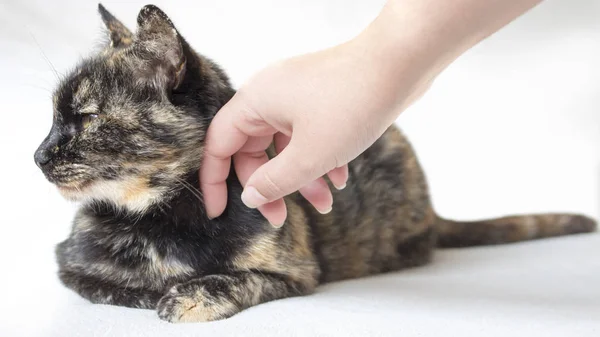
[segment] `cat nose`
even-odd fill
[[[45,149],[39,149],[35,152],[34,157],[37,167],[41,168],[49,163],[52,158],[52,154],[49,150]]]
[[[54,123],[49,134],[35,152],[34,157],[36,164],[39,168],[43,168],[45,166],[51,161],[59,147],[67,142],[69,138],[65,136],[61,133],[60,128]]]

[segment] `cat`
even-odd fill
[[[59,83],[53,95],[53,122],[50,132],[36,151],[34,159],[46,178],[67,199],[80,202],[69,237],[57,245],[58,276],[63,284],[91,302],[136,308],[155,309],[161,319],[171,322],[195,322],[225,319],[247,308],[278,299],[311,294],[319,284],[401,270],[430,263],[435,248],[491,245],[595,231],[596,221],[579,214],[535,214],[466,222],[446,220],[436,215],[430,200],[426,179],[411,145],[396,126],[392,126],[368,149],[349,164],[350,177],[345,190],[334,190],[333,212],[322,215],[297,193],[284,198],[289,215],[283,227],[275,228],[256,210],[245,207],[240,198],[242,187],[232,170],[227,180],[229,200],[225,212],[219,217],[209,220],[203,206],[203,196],[199,189],[199,173],[206,130],[213,116],[235,93],[227,75],[215,62],[195,52],[163,11],[152,5],[145,6],[138,14],[135,35],[99,3],[100,15],[107,28],[108,38],[102,50],[83,60]]]

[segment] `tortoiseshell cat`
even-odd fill
[[[597,225],[593,220],[580,215],[552,214],[517,216],[474,222],[456,222],[442,219],[436,215],[430,202],[426,180],[413,151],[398,129],[392,127],[370,148],[350,164],[350,178],[344,191],[334,190],[333,212],[320,215],[298,194],[286,198],[289,215],[283,228],[275,229],[255,210],[245,208],[240,199],[241,187],[233,171],[228,178],[229,199],[225,214],[213,220],[207,219],[198,185],[205,132],[214,114],[235,94],[227,77],[216,64],[195,52],[160,9],[149,4],[140,11],[135,35],[100,5],[99,10],[110,34],[110,44],[100,53],[83,61],[64,79],[55,92],[52,129],[35,154],[36,163],[66,198],[82,202],[68,239],[57,246],[60,279],[67,286],[92,302],[139,308],[156,308],[160,318],[172,322],[212,321],[229,317],[249,307],[280,298],[310,294],[321,283],[366,276],[427,264],[435,247],[458,247],[505,243],[593,231]]]

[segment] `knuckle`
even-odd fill
[[[244,105],[239,111],[238,119],[242,122],[247,123],[245,124],[255,125],[263,122],[263,120],[261,116],[252,108],[246,105]]]
[[[284,195],[283,189],[280,185],[272,176],[269,172],[264,172],[263,177],[265,191],[260,191],[264,196],[270,200],[275,199]]]
[[[338,164],[339,162],[337,158],[335,157],[331,157],[331,158],[324,160],[321,163],[321,168],[320,166],[321,171],[324,174],[333,170],[339,167]]]
[[[252,151],[244,152],[244,156],[245,155],[253,159],[262,159],[266,157],[266,155],[265,151],[261,150],[259,151]]]
[[[296,179],[316,179],[316,177],[320,176],[319,172],[320,166],[313,160],[302,159],[295,163],[294,163],[296,174]]]

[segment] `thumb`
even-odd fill
[[[297,145],[296,138],[292,137],[290,144],[278,155],[257,169],[248,179],[241,197],[245,205],[251,208],[255,208],[279,199],[297,191],[309,183],[324,175],[331,169],[335,167],[335,163],[329,168],[319,164],[325,162],[313,153],[308,156],[301,146]]]

